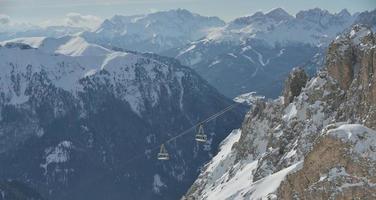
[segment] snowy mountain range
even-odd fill
[[[242,127],[233,131],[222,143],[218,153],[203,169],[198,178],[183,198],[189,200],[230,199],[346,199],[350,197],[354,199],[375,199],[376,172],[374,167],[376,163],[376,109],[376,80],[374,73],[376,66],[374,62],[375,56],[376,35],[366,26],[355,25],[349,30],[339,36],[330,44],[323,69],[315,76],[309,80],[302,69],[294,69],[287,79],[282,97],[267,101],[259,99],[245,117]]]
[[[324,54],[329,42],[335,38],[337,34],[341,32],[354,23],[363,23],[375,28],[375,11],[367,11],[360,13],[350,14],[346,9],[334,14],[322,9],[317,8],[298,12],[294,17],[281,8],[277,8],[266,13],[258,12],[248,16],[240,17],[227,23],[216,17],[204,17],[183,9],[164,11],[142,15],[130,16],[124,16],[116,15],[110,19],[105,20],[98,28],[92,31],[71,27],[59,26],[0,34],[0,40],[23,37],[53,37],[58,38],[68,35],[79,35],[87,41],[91,43],[100,45],[110,49],[127,50],[143,52],[152,52],[177,59],[184,65],[191,67],[219,91],[232,99],[241,94],[255,91],[262,95],[269,97],[278,97],[283,87],[283,82],[292,68],[298,66],[303,67],[312,76],[323,62]]]
[[[239,107],[205,126],[210,141],[204,145],[197,144],[194,140],[194,132],[165,145],[172,156],[169,162],[157,162],[156,155],[160,144],[184,130],[233,103],[220,94],[190,68],[182,66],[176,60],[156,55],[111,50],[88,42],[80,36],[66,36],[61,38],[24,38],[1,42],[0,47],[0,109],[0,163],[8,163],[1,166],[0,180],[16,180],[27,184],[49,199],[124,199],[124,196],[134,199],[175,199],[182,195],[197,175],[199,167],[208,160],[228,131],[240,125],[241,117],[244,109]]]
[[[177,58],[184,64],[193,68],[211,84],[228,97],[234,97],[240,94],[255,91],[268,97],[277,97],[281,92],[284,80],[292,68],[297,66],[304,67],[312,76],[322,63],[324,52],[330,41],[356,21],[361,21],[359,13],[352,15],[346,10],[333,14],[318,8],[298,12],[294,17],[280,8],[278,8],[266,13],[258,12],[250,16],[242,17],[236,19],[219,28],[212,31],[204,38],[186,45],[187,46],[162,53]],[[375,12],[364,12],[361,16],[374,16]]]
[[[0,169],[0,199],[5,196],[23,195],[40,198],[40,194],[48,199],[141,199],[178,199],[185,193],[184,199],[291,199],[296,196],[303,200],[317,193],[326,199],[335,198],[340,195],[364,198],[376,193],[375,186],[375,161],[376,97],[374,56],[376,20],[376,10],[353,14],[345,10],[334,14],[318,8],[299,12],[294,17],[282,9],[278,8],[266,13],[259,12],[226,23],[216,17],[206,17],[181,9],[134,16],[116,16],[104,21],[94,32],[84,28],[60,26],[30,28],[26,30],[0,31],[0,163],[8,163]],[[171,158],[168,162],[156,161],[156,154],[160,144],[235,102],[252,106],[241,125],[246,106],[240,106],[204,125],[209,141],[201,145],[194,141],[194,132],[165,144]],[[219,152],[213,157],[219,144],[223,140]]]
[[[110,19],[104,21],[96,31],[83,33],[82,36],[91,42],[107,46],[111,46],[124,49],[145,52],[152,52],[156,53],[184,45],[188,43],[199,39],[207,35],[208,32],[213,28],[220,27],[225,24],[223,21],[216,17],[206,17],[195,14],[183,9],[174,10],[158,12],[145,15],[125,16],[116,15]]]

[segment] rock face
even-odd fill
[[[308,81],[299,94],[297,91],[289,104],[285,104],[281,98],[271,101],[258,100],[245,118],[238,139],[232,136],[226,139],[231,141],[231,151],[228,146],[228,141],[223,144],[220,152],[205,167],[199,177],[183,199],[243,199],[374,199],[376,187],[376,171],[374,167],[376,155],[376,123],[375,113],[376,103],[373,98],[375,77],[368,73],[375,67],[373,54],[374,44],[374,34],[367,27],[356,25],[335,40],[330,46],[326,60],[326,64],[320,74]],[[287,87],[285,91],[291,90]]]
[[[283,93],[284,100],[284,104],[287,105],[291,103],[295,97],[299,95],[300,94],[302,89],[306,84],[308,80],[308,76],[307,75],[302,68],[297,68],[292,71],[285,82],[285,85]]]
[[[376,37],[369,28],[365,26],[355,25],[351,30],[337,38],[332,44],[328,50],[327,63],[327,68],[329,75],[335,79],[343,90],[347,93],[347,98],[351,100],[352,106],[349,105],[345,110],[341,119],[351,118],[348,113],[356,113],[357,117],[367,114],[362,123],[366,124],[367,126],[374,127],[376,126],[375,117],[376,91],[376,80],[375,76],[376,68],[376,51],[375,53]]]
[[[364,127],[360,125],[339,125],[333,124],[329,130],[324,130],[323,134],[316,143],[313,149],[305,158],[303,168],[295,173],[288,175],[286,179],[281,185],[278,191],[278,197],[281,199],[341,199],[345,200],[349,199],[372,199],[376,198],[376,170],[374,167],[376,163],[376,151],[375,147],[376,131]]]
[[[376,10],[371,10],[373,11],[367,11],[360,13],[354,23],[355,24],[361,24],[366,25],[372,28],[374,32],[376,29]]]

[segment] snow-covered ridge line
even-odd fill
[[[206,38],[200,40],[204,43],[217,42],[224,42],[228,41],[242,43],[250,39],[260,39],[265,41],[272,46],[277,43],[300,42],[306,43],[319,46],[326,45],[339,33],[353,23],[357,16],[358,15],[352,15],[345,9],[338,13],[332,14],[326,10],[318,9],[319,8],[301,11],[294,16],[291,15],[282,9],[281,8],[277,8],[266,13],[258,12],[252,15],[238,18],[228,23],[225,27],[211,31]],[[290,36],[294,34],[294,38]],[[187,51],[186,49],[181,52]]]
[[[84,89],[83,85],[79,82],[84,78],[95,76],[101,76],[100,72],[104,70],[108,72],[111,77],[109,80],[113,86],[122,85],[122,91],[113,92],[114,94],[129,102],[133,110],[139,114],[143,109],[144,105],[144,93],[147,92],[148,100],[153,106],[158,102],[161,86],[171,91],[169,80],[170,81],[178,80],[177,83],[182,88],[181,79],[184,77],[178,73],[184,73],[184,70],[170,66],[151,58],[135,53],[114,51],[95,44],[88,43],[86,40],[78,36],[73,37],[68,36],[60,38],[23,38],[2,42],[0,49],[0,64],[2,71],[0,82],[1,87],[0,92],[4,92],[7,103],[14,104],[21,104],[27,101],[28,97],[25,92],[30,80],[30,75],[44,71],[55,86],[76,95]],[[141,90],[141,84],[150,84],[150,91],[145,91]],[[141,82],[137,81],[141,69],[146,79]],[[19,77],[17,81],[12,78],[12,74]],[[15,92],[13,88],[19,88]],[[174,76],[170,76],[171,72]]]
[[[162,52],[172,48],[179,47],[185,44],[199,39],[205,36],[213,28],[224,26],[225,23],[217,17],[207,17],[199,15],[183,9],[175,9],[177,10],[162,11],[143,15],[127,16],[116,15],[110,19],[106,19],[99,27],[99,28],[91,32],[85,32],[80,35],[88,40],[96,44],[110,45],[116,47],[143,52]]]

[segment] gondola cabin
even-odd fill
[[[195,140],[198,142],[206,142],[207,140],[207,136],[204,131],[203,125],[201,124],[200,123],[197,134],[195,136]]]
[[[163,143],[160,148],[160,152],[158,153],[157,158],[159,160],[169,160],[169,155]]]

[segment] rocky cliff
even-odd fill
[[[374,168],[376,152],[375,133],[376,125],[375,78],[373,72],[376,68],[374,51],[375,47],[375,36],[370,29],[364,26],[355,25],[331,43],[328,51],[324,68],[318,75],[304,84],[304,79],[296,78],[297,70],[293,72],[287,81],[284,96],[275,100],[263,101],[258,101],[246,116],[241,128],[236,135],[232,134],[225,140],[219,153],[205,167],[199,177],[183,199],[351,199],[355,198],[366,199],[373,199],[376,185],[376,172]]]

